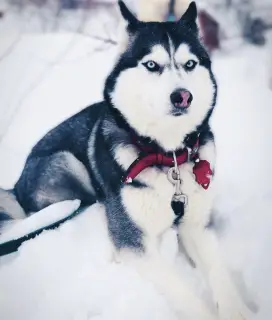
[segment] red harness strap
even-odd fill
[[[171,167],[175,165],[173,156],[157,152],[155,152],[151,146],[144,145],[144,146],[138,143],[137,139],[133,139],[134,143],[144,154],[138,157],[129,167],[123,180],[125,184],[131,183],[143,170],[149,167],[159,165],[157,166],[162,166]],[[186,148],[180,152],[177,152],[176,159],[179,166],[187,162],[190,158],[195,160],[195,164],[193,170],[197,182],[205,189],[209,188],[210,181],[210,177],[212,173],[209,162],[205,160],[199,160],[198,157],[199,141],[198,137],[197,140],[191,152],[189,152],[190,148]]]

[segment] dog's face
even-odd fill
[[[195,130],[197,126],[201,124],[206,116],[215,104],[216,90],[216,84],[211,69],[211,62],[207,53],[199,40],[196,22],[197,14],[195,3],[191,4],[186,12],[178,22],[167,22],[163,23],[149,22],[145,23],[137,20],[121,1],[120,6],[122,15],[127,22],[127,41],[125,49],[106,83],[105,92],[105,97],[114,107],[118,109],[132,127],[141,135],[150,137],[155,140],[166,150],[174,150],[180,147],[185,135]]]

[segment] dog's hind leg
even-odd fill
[[[83,205],[89,205],[95,202],[94,192],[88,172],[84,165],[71,153],[66,151],[64,152],[59,152],[49,156],[32,158],[28,160],[21,176],[15,187],[15,192],[18,200],[27,213],[36,212],[50,205],[61,201],[79,199]]]
[[[176,311],[180,319],[205,320],[214,320],[218,319],[209,309],[207,305],[190,289],[186,282],[182,280],[182,276],[175,267],[166,261],[159,253],[145,254],[139,254],[129,251],[124,251],[120,254],[119,258],[127,264],[136,269],[142,277],[148,281],[151,281],[155,286],[161,292]]]

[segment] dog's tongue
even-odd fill
[[[182,100],[181,106],[184,107],[188,107],[189,103],[190,93],[185,91],[183,91],[181,92]]]

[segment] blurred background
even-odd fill
[[[270,141],[272,112],[272,0],[196,0],[199,10],[199,23],[202,39],[212,57],[213,67],[219,86],[218,102],[212,121],[217,147],[216,192],[215,211],[227,227],[221,237],[222,250],[231,267],[242,272],[245,281],[260,311],[256,319],[265,320],[271,319],[272,309],[271,301],[272,273],[272,260],[270,256],[272,241],[271,231],[272,225],[271,208],[272,204],[271,168],[272,145]],[[68,117],[101,98],[104,80],[112,67],[118,51],[118,38],[121,20],[115,0],[0,0],[0,187],[11,188],[18,177],[30,149],[47,131]],[[62,284],[50,289],[57,279],[66,283],[66,278],[53,270],[44,284],[40,284],[39,270],[46,272],[53,247],[49,245],[44,262],[34,261],[38,279],[37,285],[29,268],[29,259],[25,256],[24,272],[19,259],[17,272],[8,271],[2,273],[9,296],[0,309],[0,318],[16,320],[21,317],[22,309],[26,319],[92,319],[88,317],[71,318],[76,309],[74,302],[89,294],[88,312],[101,312],[102,318],[93,316],[97,319],[113,319],[111,313],[113,309],[119,314],[114,319],[145,319],[136,312],[146,313],[144,305],[152,311],[157,309],[145,303],[143,294],[136,296],[138,302],[142,298],[142,308],[126,299],[127,307],[126,316],[121,317],[118,303],[120,296],[114,290],[124,290],[126,298],[137,290],[128,290],[122,283],[123,269],[115,279],[118,285],[105,281],[104,273],[99,271],[92,273],[104,286],[101,291],[106,292],[111,302],[110,307],[100,302],[99,289],[89,292],[92,287],[88,282],[78,289],[82,294],[72,290],[66,292]],[[145,15],[145,5],[143,0],[126,0],[133,13]],[[66,263],[54,258],[60,266],[59,270],[66,270],[70,284],[75,272]],[[169,3],[159,19],[175,20],[173,6]],[[44,291],[48,300],[37,305],[46,317],[40,317],[32,307],[32,301],[44,301]],[[14,296],[22,279],[28,284],[19,288],[18,301],[24,301],[14,306]],[[67,293],[64,309],[56,301]],[[175,319],[161,316],[155,319]],[[40,296],[35,290],[35,284],[39,288]],[[58,299],[51,298],[53,290]],[[95,234],[97,243],[101,235]],[[148,5],[153,1],[145,0]],[[126,284],[134,285],[128,280]]]
[[[24,161],[26,154],[37,139],[55,125],[67,117],[93,102],[101,99],[103,81],[111,68],[117,52],[119,28],[121,20],[116,0],[0,0],[0,152],[5,155],[0,159],[1,167],[13,164],[14,152],[17,155],[15,169],[3,176],[0,182],[3,186],[13,184]],[[272,0],[197,0],[199,15],[199,24],[203,41],[213,58],[218,81],[229,85],[234,84],[235,89],[240,88],[239,97],[242,91],[240,84],[247,88],[247,82],[256,89],[255,82],[262,87],[258,95],[263,96],[266,89],[272,86]],[[172,20],[183,11],[176,8],[171,0],[126,0],[127,4],[136,15],[146,17],[147,7],[155,13],[150,19]],[[235,103],[238,96],[231,98],[229,93],[225,98],[220,94],[222,101],[228,99]],[[160,2],[166,4],[156,17]],[[176,7],[180,7],[179,3],[189,0],[176,0]],[[8,151],[15,143],[16,145],[11,152]]]
[[[107,73],[107,66],[111,67],[111,61],[118,42],[118,27],[120,19],[116,0],[0,0],[0,94],[1,98],[0,111],[0,139],[2,139],[18,111],[27,108],[27,102],[36,90],[40,90],[45,85],[46,79],[54,73],[54,69],[63,66],[68,71],[65,81],[59,81],[53,88],[59,91],[63,90],[68,98],[67,111],[71,102],[81,106],[89,104],[91,100],[95,99],[100,91],[96,89],[101,85],[101,73]],[[246,47],[253,47],[257,50],[271,52],[272,19],[272,0],[198,0],[199,20],[202,38],[208,50],[215,56],[223,56],[234,55]],[[84,73],[73,76],[68,68],[81,64],[77,70],[89,61],[94,61],[98,52],[103,54],[107,53],[97,74],[93,68],[86,69]],[[173,19],[174,10],[170,0],[164,11],[164,19]],[[126,2],[136,15],[139,10],[139,0],[127,0]],[[267,86],[271,82],[272,62],[267,61]],[[92,87],[88,86],[88,92],[79,89],[80,85],[87,87],[87,80]],[[43,113],[45,108],[36,105],[35,110]],[[86,79],[85,83],[79,83],[77,76]],[[68,89],[66,83],[70,81],[68,93],[64,88]],[[48,100],[49,92],[45,93]],[[99,67],[96,62],[94,66]]]
[[[63,92],[68,99],[67,112],[72,104],[79,106],[88,105],[92,100],[99,99],[101,90],[97,90],[101,85],[101,76],[107,74],[114,58],[118,41],[118,29],[120,18],[116,0],[0,0],[0,94],[1,98],[0,111],[0,140],[5,135],[18,112],[28,107],[28,99],[46,83],[46,79],[54,74],[54,68],[66,68],[67,76],[64,81],[59,79],[52,88]],[[250,47],[260,51],[266,51],[268,55],[272,55],[271,43],[272,25],[272,0],[198,0],[200,30],[203,41],[210,53],[216,57],[234,55],[246,47]],[[175,19],[173,7],[170,0],[164,11],[164,19]],[[127,0],[126,3],[137,16],[139,9],[139,0]],[[272,76],[272,63],[267,59],[267,86]],[[83,68],[85,72],[79,75],[79,69],[88,62],[99,68],[99,72],[92,68]],[[94,62],[98,53],[104,55],[102,66]],[[47,109],[35,104],[35,112],[43,112]],[[74,66],[79,66],[76,76],[68,70]],[[43,99],[49,99],[50,92],[44,92]],[[83,90],[82,86],[88,87],[87,93]],[[87,80],[79,84],[79,78]],[[56,90],[53,97],[58,99],[61,93],[56,98]],[[154,11],[156,11],[156,5],[154,0]],[[61,99],[62,104],[67,101]]]

